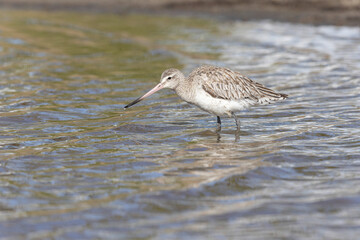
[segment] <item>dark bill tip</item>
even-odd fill
[[[128,108],[134,105],[142,100],[140,96],[139,98],[138,98],[132,102],[125,106],[124,105],[124,109]]]

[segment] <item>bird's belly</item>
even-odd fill
[[[238,112],[249,107],[251,103],[244,99],[245,100],[227,100],[223,99],[215,98],[206,93],[201,93],[203,94],[198,94],[195,99],[195,101],[191,101],[190,103],[195,105],[199,107],[201,109],[217,116],[228,116],[230,117],[234,112]]]

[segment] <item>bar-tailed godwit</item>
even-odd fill
[[[160,83],[144,95],[138,98],[124,107],[127,108],[137,103],[161,89],[166,88],[174,90],[181,99],[189,103],[197,106],[201,109],[217,116],[217,131],[221,131],[221,116],[226,116],[234,118],[237,126],[237,130],[240,130],[240,124],[235,113],[254,105],[259,105],[268,104],[288,98],[286,94],[278,93],[251,79],[227,68],[205,65],[195,69],[186,78],[180,70],[172,68],[164,71],[161,76]]]

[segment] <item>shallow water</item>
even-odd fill
[[[255,22],[226,21],[221,22],[185,17],[130,15],[120,16],[95,14],[6,11],[0,12],[0,129],[0,238],[102,238],[109,239],[130,238],[175,239],[266,239],[355,239],[360,233],[360,121],[360,28],[347,27],[294,25],[267,21]],[[221,134],[215,134],[216,118],[182,102],[170,91],[165,90],[125,111],[122,107],[154,86],[159,80],[161,72],[168,67],[177,67],[187,72],[203,63],[230,67],[291,97],[285,101],[272,105],[256,107],[241,113],[241,138],[235,142],[235,122],[231,119],[224,120]]]

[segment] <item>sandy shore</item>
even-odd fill
[[[142,11],[152,12],[203,14],[212,16],[247,20],[262,19],[271,19],[281,21],[311,24],[324,24],[339,25],[360,26],[360,0],[133,0],[131,1],[125,0],[24,0],[0,0],[0,8],[42,9],[49,10],[66,10],[85,11],[108,12],[118,13]]]

